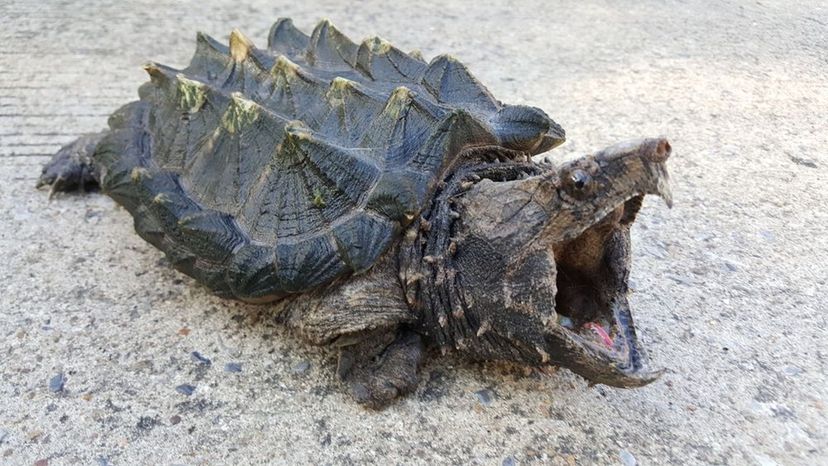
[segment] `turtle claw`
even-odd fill
[[[424,356],[424,348],[420,336],[412,332],[400,331],[387,346],[370,342],[357,345],[340,355],[339,375],[350,387],[351,396],[361,405],[374,409],[381,409],[397,398],[415,391],[418,384],[418,370]],[[368,346],[375,346],[369,351]]]

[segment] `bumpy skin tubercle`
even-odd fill
[[[440,347],[460,350],[475,358],[510,360],[535,365],[555,364],[567,367],[593,381],[618,386],[639,386],[654,380],[659,372],[650,370],[644,351],[638,343],[627,299],[627,282],[630,265],[629,230],[645,194],[656,194],[671,200],[664,163],[671,151],[665,139],[624,143],[560,166],[540,166],[533,164],[507,164],[475,168],[457,174],[424,217],[430,227],[404,241],[401,276],[409,303],[418,308],[422,333]],[[615,348],[604,348],[599,338],[590,338],[592,325],[601,325],[604,333],[614,335]],[[575,322],[572,329],[560,322]],[[466,181],[478,178],[470,187]]]
[[[235,29],[227,46],[199,33],[190,66],[179,70],[151,62],[145,67],[150,79],[139,90],[140,99],[123,106],[110,117],[108,130],[82,137],[60,150],[45,168],[38,185],[50,186],[53,193],[96,185],[133,215],[136,233],[165,253],[174,267],[221,296],[272,306],[279,319],[312,343],[336,347],[340,352],[338,372],[357,402],[376,409],[416,389],[419,367],[428,347],[462,351],[477,359],[506,359],[533,365],[560,364],[596,382],[622,386],[642,385],[654,377],[637,342],[625,294],[630,262],[629,228],[646,193],[670,199],[665,162],[671,150],[665,139],[653,139],[618,145],[563,165],[537,164],[530,158],[564,142],[564,130],[541,109],[499,102],[456,58],[443,54],[426,63],[420,55],[404,53],[379,37],[355,44],[328,21],[320,22],[309,36],[284,19],[273,25],[264,49]]]

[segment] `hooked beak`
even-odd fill
[[[643,156],[647,158],[651,162],[663,168],[666,161],[670,156],[672,152],[671,144],[664,138],[659,138],[655,139],[647,139],[642,146]],[[659,195],[665,202],[668,207],[672,209],[673,203],[673,199],[672,192],[669,181],[669,175],[664,168],[663,176],[659,176],[655,189],[655,194]]]
[[[594,157],[599,164],[608,164],[621,161],[627,165],[640,164],[639,170],[646,170],[649,176],[644,177],[649,183],[643,187],[643,194],[652,194],[660,196],[671,209],[673,204],[673,198],[670,186],[670,178],[665,163],[672,154],[672,148],[667,139],[662,137],[628,141],[611,146],[596,153]],[[636,172],[636,169],[630,168],[626,172]]]

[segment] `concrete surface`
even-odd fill
[[[551,464],[815,464],[828,461],[828,396],[826,318],[828,263],[827,113],[828,109],[828,13],[824,3],[799,1],[699,2],[673,0],[598,2],[522,1],[510,6],[490,1],[429,0],[389,6],[329,1],[3,1],[0,5],[0,348],[0,464],[400,463]],[[267,309],[219,300],[168,267],[160,254],[133,234],[129,216],[102,195],[68,196],[51,202],[32,186],[46,157],[76,135],[104,127],[107,114],[135,96],[147,60],[182,66],[190,58],[196,29],[224,38],[236,26],[262,45],[271,22],[285,14],[307,29],[324,16],[357,39],[377,33],[405,49],[420,48],[428,58],[447,51],[463,59],[500,100],[542,106],[567,129],[569,141],[557,155],[590,150],[625,138],[665,134],[676,149],[671,163],[677,207],[670,211],[656,200],[649,201],[635,229],[634,305],[639,327],[656,363],[669,369],[661,381],[633,391],[593,387],[563,369],[552,375],[525,374],[519,369],[444,358],[428,362],[419,392],[382,412],[363,411],[345,396],[333,375],[334,353],[307,346],[269,322]]]

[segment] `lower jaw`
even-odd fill
[[[622,388],[643,386],[657,379],[660,371],[650,371],[644,349],[639,346],[630,310],[625,295],[611,301],[609,312],[611,316],[580,324],[579,329],[565,330],[570,333],[572,358],[561,364],[587,379],[593,384],[598,383]],[[579,351],[583,353],[580,357],[576,356]]]

